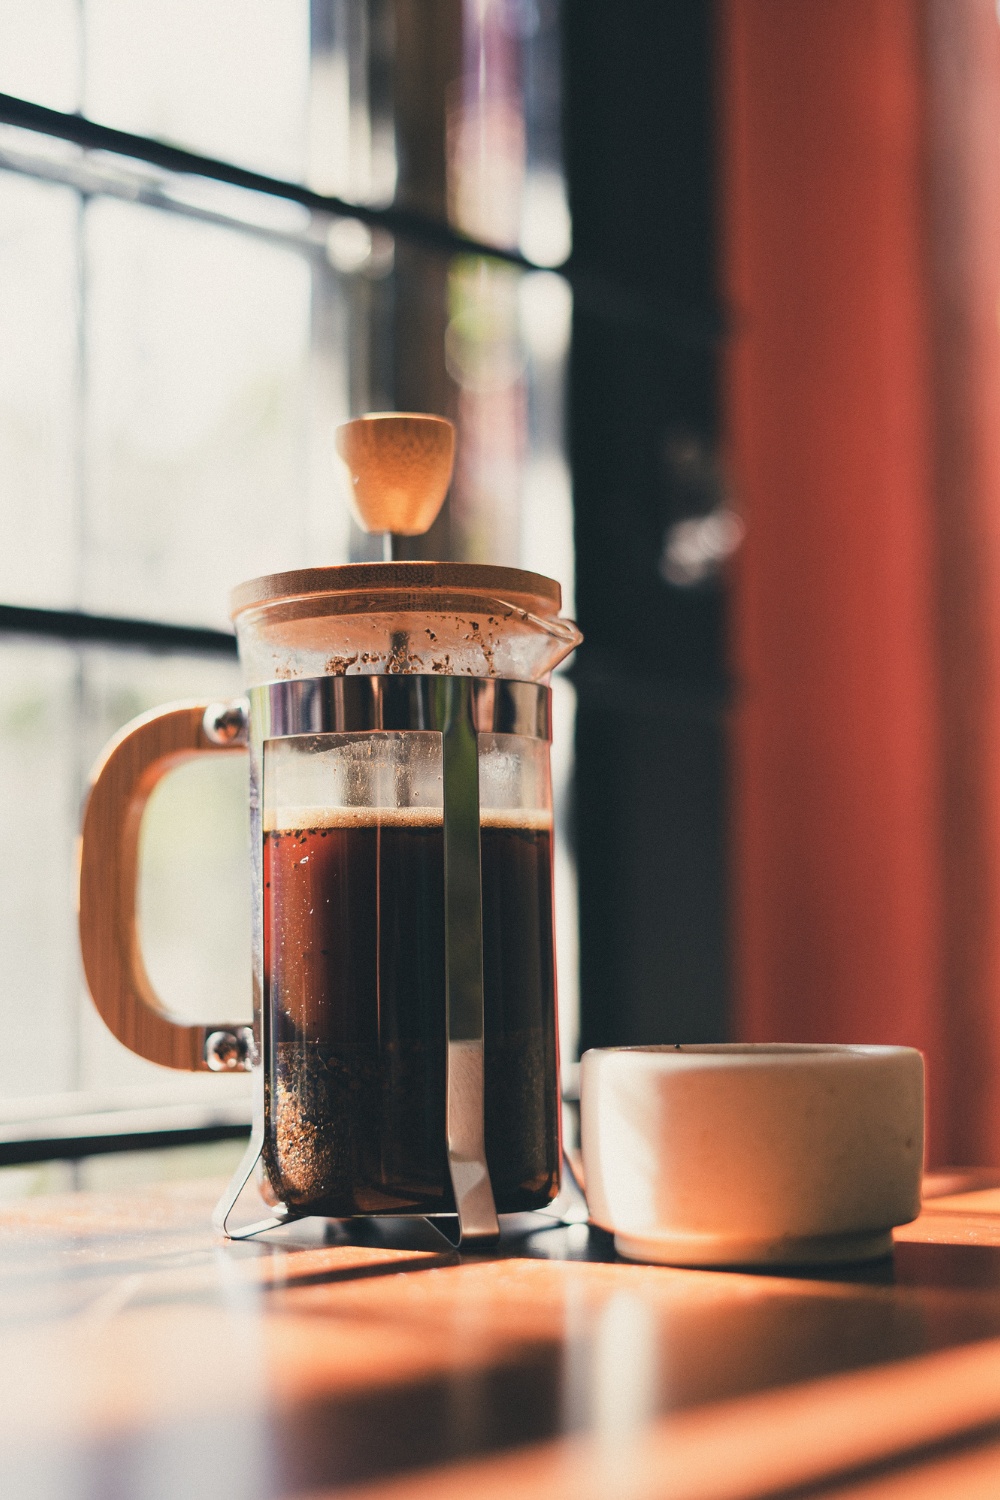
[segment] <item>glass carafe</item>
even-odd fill
[[[466,1239],[496,1233],[496,1214],[540,1208],[558,1193],[560,1178],[560,1116],[553,919],[549,672],[581,639],[573,623],[559,619],[560,587],[536,574],[482,565],[396,562],[309,570],[257,579],[234,591],[233,612],[249,696],[232,704],[170,706],[125,728],[97,768],[85,818],[81,875],[81,939],[87,978],[97,1007],[119,1039],[148,1058],[177,1067],[255,1071],[256,1099],[252,1142],[216,1217],[228,1233],[246,1233],[302,1215],[455,1214]],[[145,976],[134,930],[135,848],[142,805],[159,775],[188,754],[249,749],[254,931],[254,1025],[187,1026],[167,1015]],[[229,1215],[255,1167],[271,1216],[238,1230]]]

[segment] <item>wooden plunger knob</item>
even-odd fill
[[[367,532],[387,532],[407,536],[423,534],[430,528],[438,514],[450,484],[454,462],[455,430],[451,422],[441,417],[423,414],[373,413],[339,426],[336,431],[336,447],[350,474],[352,502],[361,525]]]

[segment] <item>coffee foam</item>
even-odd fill
[[[444,820],[441,807],[389,807],[349,806],[327,807],[308,805],[288,805],[265,810],[264,832],[302,832],[319,829],[377,827],[412,828],[441,827]],[[550,831],[552,826],[551,809],[511,808],[492,808],[480,807],[480,822],[482,827],[520,829],[534,831]]]

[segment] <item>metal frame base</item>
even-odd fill
[[[246,1150],[225,1192],[213,1212],[212,1221],[214,1228],[232,1241],[242,1241],[315,1215],[299,1213],[284,1206],[270,1216],[239,1227],[231,1227],[228,1220],[252,1177],[262,1152],[263,1123],[259,1127],[255,1126]],[[489,1249],[499,1238],[499,1223],[495,1235],[464,1233],[460,1214],[439,1215],[371,1214],[353,1216],[359,1220],[412,1218],[415,1223],[424,1223],[453,1250],[476,1248]],[[539,1217],[548,1220],[547,1227],[563,1227],[588,1222],[589,1214],[585,1196],[568,1156],[564,1151],[562,1185],[558,1196],[548,1208],[535,1210]],[[458,1233],[453,1238],[442,1225],[442,1220],[455,1227]]]

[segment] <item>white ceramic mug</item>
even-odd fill
[[[923,1062],[920,1052],[906,1047],[791,1044],[717,1044],[588,1050],[581,1069],[582,1153],[591,1220],[614,1233],[618,1253],[633,1259],[688,1266],[856,1261],[890,1253],[892,1226],[910,1221],[919,1213],[923,1146]]]

